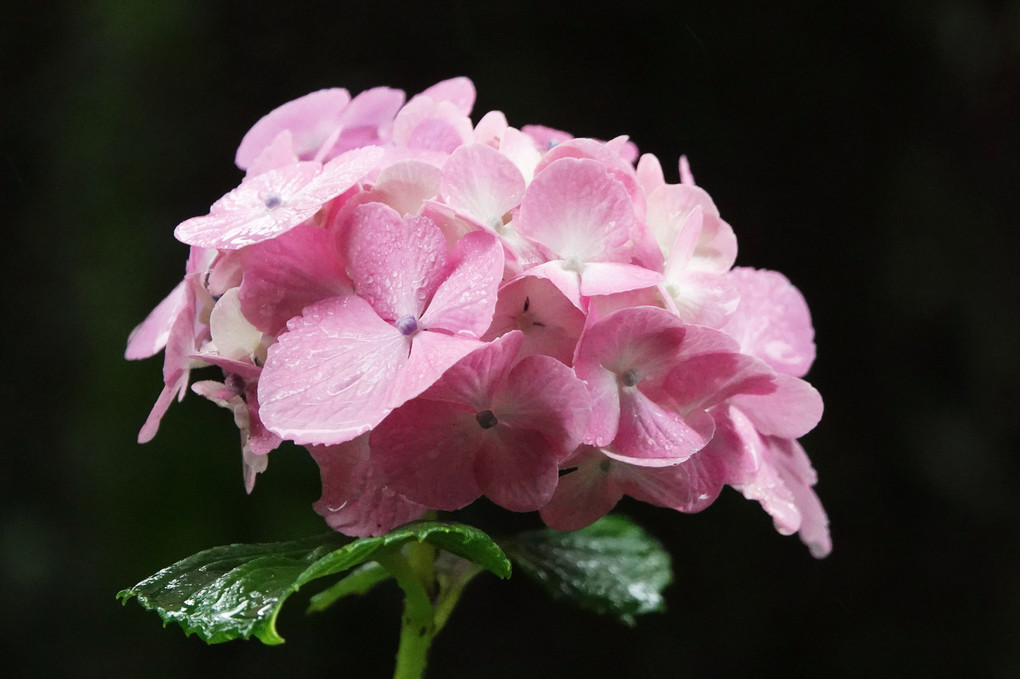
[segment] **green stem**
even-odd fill
[[[394,679],[423,679],[427,661],[427,656],[432,640],[437,632],[435,599],[436,595],[436,579],[434,566],[435,548],[427,543],[410,542],[379,560],[395,578],[405,595],[405,599]]]

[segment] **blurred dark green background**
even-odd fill
[[[777,536],[763,511],[730,491],[702,515],[686,516],[632,504],[621,507],[665,541],[677,565],[667,615],[646,617],[633,630],[546,600],[525,579],[475,581],[433,650],[432,677],[931,676],[1020,677],[1020,498],[1018,494],[1018,228],[1020,164],[1020,2],[908,1],[599,3],[91,1],[8,4],[0,29],[0,174],[4,199],[3,467],[0,473],[0,675],[77,677],[390,676],[398,628],[399,596],[387,588],[309,620],[296,602],[281,618],[282,648],[242,642],[208,648],[132,603],[123,609],[113,594],[177,559],[214,544],[287,538],[319,531],[317,469],[301,449],[279,449],[251,497],[243,493],[237,435],[228,413],[192,396],[172,408],[156,441],[140,448],[134,438],[161,386],[159,359],[127,364],[121,357],[127,334],[180,278],[187,252],[171,232],[239,182],[232,155],[247,127],[276,105],[317,88],[389,85],[413,93],[443,78],[467,74],[479,90],[476,114],[499,108],[515,126],[536,122],[603,139],[623,133],[661,158],[672,181],[680,152],[738,233],[741,265],[782,270],[802,289],[814,312],[820,356],[809,378],[826,397],[827,415],[805,442],[821,477],[818,491],[831,516],[835,552],[818,563],[796,539]],[[482,507],[468,517],[494,526],[500,514]],[[532,525],[534,517],[511,517],[513,526]]]

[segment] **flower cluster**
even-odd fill
[[[258,121],[242,140],[235,161],[246,177],[205,215],[182,222],[174,234],[191,248],[184,279],[131,335],[125,356],[141,359],[165,349],[164,388],[138,438],[150,440],[170,403],[185,396],[194,367],[217,366],[224,378],[192,383],[191,390],[231,410],[241,433],[247,491],[283,439],[305,446],[320,467],[324,494],[314,507],[334,529],[353,536],[378,535],[431,509],[457,510],[482,496],[512,511],[538,511],[547,525],[566,530],[582,527],[606,514],[623,496],[688,513],[706,508],[727,484],[761,504],[784,535],[797,532],[816,557],[830,552],[827,519],[814,492],[815,474],[797,439],[815,427],[823,411],[820,396],[803,378],[814,359],[813,330],[804,298],[776,272],[733,267],[737,248],[733,232],[680,158],[680,184],[667,184],[659,161],[622,136],[604,143],[540,126],[512,127],[498,110],[470,121],[475,92],[470,80],[455,77],[406,100],[402,91],[377,87],[352,98],[345,89],[321,90],[285,104]]]

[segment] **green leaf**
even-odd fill
[[[626,518],[619,516],[608,516],[585,528],[570,533],[547,529],[524,533],[507,541],[503,545],[515,565],[546,588],[554,598],[568,600],[584,608],[611,615],[628,624],[634,624],[634,616],[665,609],[661,592],[672,580],[670,557],[660,543]]]
[[[365,594],[381,582],[392,577],[385,567],[375,562],[368,562],[356,568],[351,574],[346,576],[329,588],[311,597],[307,613],[322,612],[343,597],[356,594],[361,595]]]
[[[203,551],[176,563],[116,595],[125,601],[135,596],[144,608],[156,611],[166,624],[176,622],[188,635],[195,633],[209,644],[254,636],[269,645],[284,642],[274,626],[285,599],[312,580],[343,572],[414,540],[425,542],[473,562],[502,578],[510,577],[510,563],[499,547],[482,531],[466,525],[423,521],[400,527],[383,536],[349,540],[333,534],[289,542],[222,546]]]

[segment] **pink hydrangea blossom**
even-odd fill
[[[342,88],[321,90],[282,105],[263,117],[244,135],[235,158],[245,177],[205,215],[183,221],[174,233],[192,248],[183,279],[131,334],[125,356],[136,360],[164,351],[163,387],[138,439],[150,440],[173,399],[184,398],[194,369],[219,371],[190,389],[230,411],[241,436],[245,488],[250,492],[273,450],[285,440],[305,446],[319,467],[323,494],[313,507],[332,528],[352,536],[378,535],[428,512],[456,510],[484,496],[510,511],[537,511],[548,525],[570,531],[603,517],[623,496],[685,513],[706,508],[727,484],[762,505],[782,534],[797,533],[817,557],[831,550],[827,519],[815,491],[816,475],[798,440],[820,421],[822,397],[803,379],[815,358],[813,327],[803,295],[780,273],[735,266],[737,237],[703,186],[696,186],[686,156],[678,159],[679,183],[667,182],[660,160],[622,135],[604,142],[539,125],[514,126],[501,111],[488,111],[472,122],[475,86],[462,76],[443,81],[409,98],[402,91],[381,86],[353,96]]]

